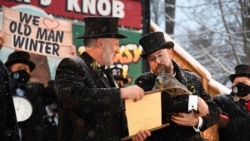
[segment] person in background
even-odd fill
[[[216,105],[212,100],[211,96],[205,92],[202,84],[201,79],[198,75],[190,71],[181,69],[177,62],[173,58],[173,54],[174,42],[165,40],[163,32],[152,32],[142,37],[139,41],[140,45],[142,46],[144,51],[140,56],[144,59],[149,63],[150,71],[142,74],[135,80],[135,84],[139,85],[141,87],[146,91],[152,90],[154,86],[156,81],[156,77],[160,74],[164,72],[170,73],[172,75],[190,91],[193,95],[180,95],[171,97],[170,94],[164,91],[162,93],[162,124],[169,123],[170,125],[166,127],[152,132],[150,137],[144,134],[146,132],[138,133],[137,139],[140,140],[145,139],[148,141],[167,141],[165,140],[174,141],[201,141],[203,140],[200,134],[200,132],[217,123],[219,116],[219,111]]]
[[[122,68],[114,67],[113,68],[109,68],[108,70],[113,76],[117,84],[120,88],[124,88],[125,87],[125,83],[126,85],[129,81],[129,79],[123,76],[123,69]]]
[[[0,105],[0,139],[4,141],[20,141],[20,136],[19,136],[17,120],[15,110],[11,92],[9,81],[9,75],[7,69],[1,60],[0,61]],[[3,33],[4,32],[0,31],[0,48],[1,50],[4,40]]]
[[[34,70],[36,65],[30,61],[30,57],[28,53],[23,51],[14,51],[9,55],[7,60],[5,64],[8,69],[10,73],[11,78],[11,87],[13,91],[13,95],[15,107],[19,126],[20,130],[21,141],[42,141],[42,134],[43,126],[42,122],[44,106],[44,98],[43,93],[44,85],[38,82],[34,82],[30,83],[29,81],[30,77],[30,73]],[[22,109],[23,105],[26,108]]]
[[[133,99],[137,101],[142,99],[145,91],[136,85],[129,86],[124,88],[120,88],[116,87],[114,79],[112,75],[105,72],[104,67],[113,65],[113,58],[115,54],[119,52],[119,40],[127,37],[118,33],[118,18],[112,17],[84,17],[85,25],[85,32],[83,36],[79,37],[79,39],[84,39],[84,44],[86,51],[78,56],[63,59],[59,64],[56,71],[55,82],[56,92],[59,103],[58,108],[59,123],[58,126],[58,140],[63,141],[120,141],[121,138],[128,135],[127,122],[123,103],[123,99]],[[149,132],[145,132],[146,135]]]
[[[221,111],[221,114],[220,119],[218,123],[219,129],[219,140],[222,141],[249,141],[250,139],[250,66],[245,64],[240,64],[235,67],[235,74],[232,74],[229,76],[232,83],[232,90],[230,94],[220,94],[215,96],[214,99],[215,103],[217,104]]]

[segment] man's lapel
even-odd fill
[[[103,70],[98,69],[94,71],[98,76],[101,80],[103,84],[107,87],[109,87],[109,81],[107,75],[103,72],[101,71]]]

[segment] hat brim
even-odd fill
[[[158,49],[152,50],[151,51],[141,54],[141,56],[142,58],[147,59],[148,55],[152,53],[161,49],[168,48],[169,49],[174,47],[174,43],[171,41],[167,41],[169,42],[166,42],[161,45],[159,46],[161,47],[156,48]]]
[[[128,83],[128,79],[126,78],[121,77],[117,76],[114,76],[115,80],[121,80],[125,83],[124,84]]]
[[[22,63],[28,65],[30,69],[30,72],[34,70],[35,68],[35,64],[32,62],[28,60],[9,60],[11,61],[7,61],[5,64],[6,67],[8,68],[14,64],[18,63]]]
[[[236,77],[249,77],[250,79],[250,73],[241,73],[239,74],[233,74],[229,76],[229,77],[231,81],[232,83]]]
[[[92,38],[102,38],[100,37],[105,38],[117,38],[122,39],[123,38],[127,38],[127,36],[121,34],[111,33],[107,33],[105,34],[90,35],[83,35],[75,38],[77,39]]]

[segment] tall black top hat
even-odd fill
[[[239,66],[238,64],[235,68],[235,74],[231,74],[230,76],[230,80],[233,82],[236,77],[242,76],[249,77],[250,79],[250,66],[249,65],[241,64]]]
[[[113,17],[86,17],[85,19],[84,17],[85,25],[85,32],[83,36],[77,37],[78,39],[87,38],[96,38],[101,37],[118,38],[125,38],[127,37],[118,33],[118,22],[119,18]]]
[[[124,84],[128,83],[128,79],[124,77],[123,76],[123,69],[116,67],[112,68],[111,67],[108,71],[112,74],[115,80],[121,80],[125,83]]]
[[[8,59],[5,64],[6,67],[9,68],[14,64],[19,63],[23,63],[28,65],[30,69],[30,71],[33,71],[35,67],[35,64],[28,59],[30,59],[30,55],[26,52],[22,51],[16,51],[12,53],[8,56]]]
[[[164,48],[172,48],[174,47],[174,43],[171,41],[167,41],[165,40],[163,32],[154,32],[147,34],[142,37],[139,41],[139,42],[143,49],[143,54],[141,54],[141,58],[142,56],[145,60],[146,59],[148,55],[154,52]]]

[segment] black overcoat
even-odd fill
[[[59,105],[58,109],[59,115],[58,136],[58,140],[63,141],[118,141],[122,137],[126,136],[127,132],[127,129],[124,123],[126,122],[124,107],[123,109],[120,93],[120,89],[115,87],[115,83],[114,80],[110,74],[104,74],[99,68],[96,63],[93,59],[89,54],[85,52],[82,55],[70,58],[64,58],[60,63],[58,67],[56,72],[55,83]]]
[[[27,120],[18,122],[18,125],[20,129],[21,139],[23,141],[31,141],[29,140],[36,141],[42,141],[43,139],[43,132],[44,128],[43,123],[43,113],[45,105],[44,104],[44,96],[45,96],[43,92],[44,88],[44,86],[42,83],[38,82],[30,82],[23,86],[21,90],[18,84],[15,80],[11,78],[10,80],[10,84],[13,97],[14,96],[18,96],[26,98],[30,103],[32,106],[32,113],[30,117]],[[23,92],[23,95],[19,95],[17,92],[17,88],[18,89]]]
[[[28,99],[32,106],[33,110],[32,114],[30,118],[24,121],[20,122],[18,122],[19,126],[21,129],[21,134],[22,141],[42,141],[43,139],[43,129],[44,129],[42,121],[43,117],[43,111],[45,106],[44,103],[44,96],[43,92],[44,86],[42,83],[38,82],[33,82],[26,85],[24,90],[25,92],[24,96],[27,100]]]
[[[229,118],[229,123],[227,127],[223,128],[219,128],[219,140],[222,141],[249,141],[250,139],[250,113],[247,109],[245,105],[245,101],[243,100],[234,100],[234,97],[230,94],[221,94],[214,97],[214,99],[215,103],[219,106],[223,114],[227,115]]]
[[[170,98],[170,96],[164,92],[162,94],[162,124],[170,123],[170,126],[156,131],[152,132],[152,136],[147,139],[147,141],[201,141],[202,139],[199,132],[197,132],[191,127],[184,126],[180,126],[174,123],[170,119],[170,113],[177,112],[188,112],[188,95],[178,96],[174,98]],[[219,111],[216,105],[212,100],[211,96],[206,93],[203,88],[200,77],[194,73],[189,71],[180,69],[180,67],[173,61],[175,73],[175,77],[184,85],[195,95],[199,96],[205,100],[209,107],[209,115],[202,117],[203,120],[203,124],[200,131],[203,131],[209,127],[217,123],[219,116]],[[156,76],[150,72],[146,72],[138,77],[135,82],[137,84],[141,87],[146,91],[152,90],[155,83]]]
[[[12,96],[9,83],[9,76],[6,68],[2,62],[1,60],[0,63],[0,140],[7,141],[19,141],[20,139],[18,132],[18,128],[15,110],[14,107]]]

